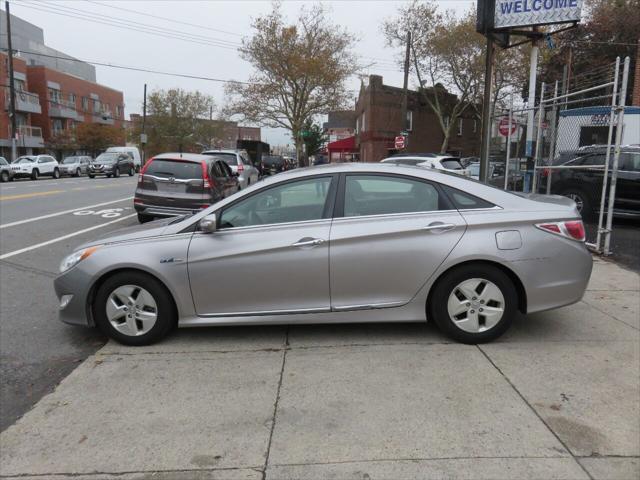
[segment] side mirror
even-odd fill
[[[204,233],[211,234],[215,232],[217,228],[216,214],[210,214],[201,219],[199,223],[199,229]]]

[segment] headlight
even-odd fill
[[[60,265],[59,269],[61,273],[66,271],[73,267],[81,261],[87,258],[99,248],[99,246],[91,247],[77,251],[71,254],[64,258]]]

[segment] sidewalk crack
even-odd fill
[[[542,417],[539,413],[530,403],[506,375],[480,346],[481,345],[475,345],[481,353],[487,360],[505,380],[528,407],[550,432],[585,473],[589,479],[593,480],[593,477],[579,461],[577,457]]]
[[[273,437],[277,419],[277,414],[280,397],[280,395],[284,374],[287,353],[290,348],[289,343],[289,335],[290,327],[287,325],[285,336],[284,348],[280,373],[276,394],[276,398],[274,403],[274,407],[270,432],[269,436],[264,465],[262,471],[262,480],[266,480],[266,473],[269,465],[270,453]]]

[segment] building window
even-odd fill
[[[361,131],[364,132],[365,132],[366,128],[366,115],[364,111],[362,115],[361,127]]]
[[[76,96],[75,93],[70,93],[68,94],[69,102],[75,104],[76,100]]]
[[[122,114],[122,106],[120,105],[116,105],[116,118],[121,118]]]
[[[56,118],[57,119],[52,119],[51,128],[52,126],[52,134],[55,136],[61,134],[64,129],[64,124],[62,119]]]
[[[88,111],[89,105],[88,98],[86,97],[82,97],[82,108],[85,112]]]
[[[458,129],[457,134],[458,136],[462,136],[463,132],[463,120],[464,119],[460,118],[458,120]]]
[[[412,132],[413,122],[413,118],[412,111],[407,111],[406,114],[406,121],[405,123],[406,131],[410,132],[411,130]]]
[[[61,93],[60,90],[49,88],[49,97],[52,102],[57,103],[59,102],[61,97]]]
[[[477,131],[477,121],[475,118],[473,121],[473,133],[476,133]]]
[[[101,110],[101,104],[100,100],[96,99],[93,99],[93,112],[95,113],[99,113]]]

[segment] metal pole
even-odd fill
[[[10,105],[11,127],[11,162],[15,161],[17,157],[17,149],[16,140],[17,132],[16,115],[15,102],[16,98],[15,91],[14,75],[13,58],[12,41],[9,0],[5,2],[6,15],[8,52],[9,84],[10,92]]]
[[[624,128],[624,114],[629,70],[630,58],[626,56],[624,66],[622,83],[619,98],[618,115],[616,131],[616,137],[615,150],[611,176],[611,183],[609,191],[609,199],[608,204],[606,232],[603,255],[610,255],[610,245],[614,204],[615,200],[616,189],[620,152],[620,147],[622,139],[622,135]]]
[[[526,135],[525,154],[529,161],[528,162],[526,176],[529,177],[530,167],[529,163],[533,155],[533,127],[535,111],[535,103],[536,81],[539,48],[537,39],[533,39],[530,57],[529,88],[528,101],[527,133]],[[526,181],[524,183],[524,191],[528,190],[528,185]],[[532,31],[538,31],[535,26]],[[533,173],[535,177],[535,170]]]
[[[482,121],[482,136],[480,162],[479,180],[486,183],[489,167],[489,156],[491,133],[490,117],[491,109],[491,102],[493,82],[493,72],[495,52],[495,47],[491,35],[487,35],[487,42],[485,64],[485,70]]]
[[[145,132],[146,124],[146,117],[147,95],[147,85],[145,82],[144,86],[143,103],[143,107],[142,130],[142,134],[146,136],[146,130]],[[146,137],[145,141],[142,145],[142,164],[144,165],[146,162]]]
[[[510,95],[510,105],[508,115],[508,124],[507,147],[506,152],[505,171],[505,175],[504,190],[508,190],[509,168],[511,148],[511,137],[513,118],[513,92]]]
[[[540,101],[537,126],[536,144],[533,173],[532,190],[531,188],[532,193],[537,193],[537,172],[538,162],[541,154],[542,132],[542,119],[544,115],[544,94],[545,84],[543,81],[541,84]]]
[[[548,160],[547,164],[552,166],[555,155],[556,135],[557,113],[558,82],[556,79],[554,90],[553,105],[552,116],[550,124],[551,128],[550,137],[550,144]],[[549,169],[547,174],[546,193],[548,196],[550,193],[551,183],[551,179],[553,170]]]
[[[613,86],[609,124],[607,147],[605,158],[603,179],[598,218],[598,222],[597,235],[595,244],[597,252],[601,252],[601,239],[602,233],[607,233],[603,227],[605,204],[608,182],[609,166],[614,127],[616,115],[616,106],[618,89],[618,85],[620,62],[620,57],[617,57],[615,65]]]
[[[410,59],[410,54],[411,32],[407,31],[405,59],[404,66],[403,93],[401,108],[401,128],[400,132],[403,136],[407,128],[407,113],[408,91],[408,82]],[[405,138],[405,144],[404,148],[407,149],[407,144],[408,138]]]

